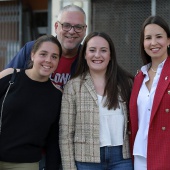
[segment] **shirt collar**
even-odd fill
[[[144,75],[146,75],[148,71],[151,66],[151,63],[149,63],[141,67],[141,70]],[[161,72],[163,67],[166,60],[166,58],[163,62],[158,65],[157,71],[158,73]]]

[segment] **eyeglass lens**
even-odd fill
[[[80,25],[76,25],[72,26],[71,24],[67,23],[62,23],[64,24],[60,24],[62,25],[62,29],[65,31],[69,31],[73,28],[75,32],[82,32],[84,28],[84,26]]]

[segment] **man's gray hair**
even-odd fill
[[[83,9],[80,7],[76,5],[72,4],[73,5],[68,5],[62,8],[59,13],[58,16],[58,21],[60,21],[62,14],[67,11],[77,11],[81,12],[84,16],[85,22],[86,20],[86,15]]]

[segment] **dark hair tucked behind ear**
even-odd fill
[[[88,71],[89,73],[89,68],[85,59],[85,56],[87,45],[90,39],[96,36],[102,37],[103,38],[108,42],[110,50],[110,59],[109,63],[107,67],[106,76],[106,85],[104,91],[104,96],[106,96],[106,101],[104,105],[108,107],[108,109],[112,109],[112,108],[116,109],[119,105],[118,101],[118,96],[120,95],[123,101],[126,102],[127,106],[128,107],[130,95],[131,91],[132,83],[133,76],[129,73],[121,68],[118,64],[117,62],[115,48],[113,43],[110,37],[106,33],[102,32],[92,32],[86,37],[82,46],[78,62],[78,66],[75,75],[74,74],[73,78],[80,76],[81,76],[82,80],[82,83],[87,73]]]
[[[35,54],[42,44],[42,43],[47,42],[51,42],[57,45],[59,49],[59,58],[61,58],[62,52],[62,48],[60,43],[57,39],[57,38],[52,35],[44,35],[40,37],[35,41],[35,42],[32,48],[31,53],[34,53]],[[28,65],[28,68],[32,68],[33,64],[31,60],[30,61]]]
[[[164,29],[164,30],[166,33],[168,38],[170,38],[170,30],[168,25],[164,19],[159,16],[149,16],[144,22],[142,25],[141,33],[140,38],[140,47],[141,55],[143,62],[144,66],[145,65],[151,62],[151,57],[145,52],[144,47],[144,35],[145,27],[150,24],[155,24],[159,26]],[[167,48],[167,52],[169,56],[170,54],[170,48]]]

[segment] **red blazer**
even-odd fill
[[[147,170],[170,170],[170,57],[168,57],[164,64],[164,65],[156,90],[154,98],[149,127],[148,136],[147,157]],[[132,150],[135,138],[138,128],[138,121],[137,100],[138,94],[143,81],[144,77],[143,73],[140,71],[136,76],[135,78],[131,96],[130,101],[130,115],[131,145],[131,152],[133,151]]]

